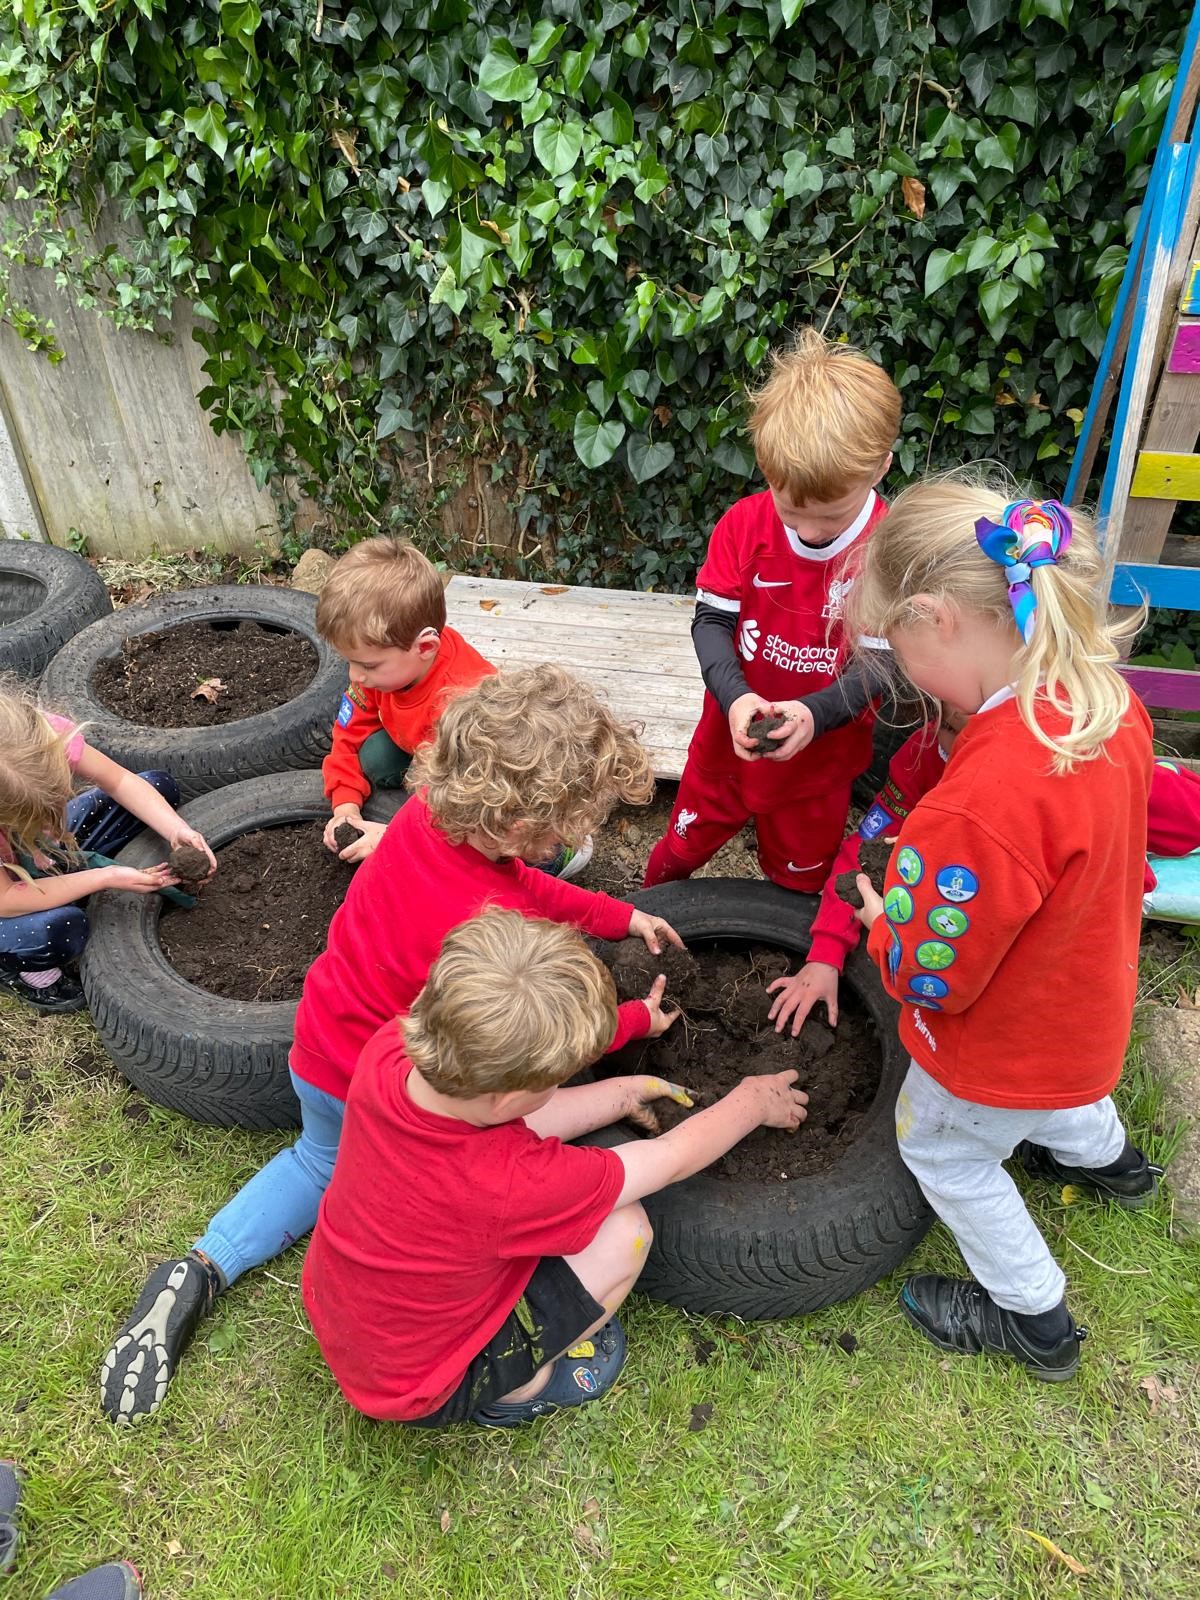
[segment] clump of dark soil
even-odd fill
[[[666,975],[665,1003],[669,1006],[687,1008],[697,1003],[703,992],[703,980],[699,966],[690,952],[665,943],[660,955],[653,955],[641,938],[629,938],[615,943],[596,946],[601,958],[612,972],[619,1000],[645,999],[658,975]]]
[[[892,852],[892,845],[881,839],[873,839],[859,844],[859,868],[838,875],[835,881],[836,891],[839,898],[856,909],[861,909],[863,902],[857,888],[856,878],[859,872],[865,873],[878,893],[882,895],[887,866]]]
[[[843,989],[837,1032],[810,1014],[798,1038],[776,1032],[768,1017],[773,1000],[766,986],[798,964],[777,948],[732,942],[689,950],[689,974],[681,983],[680,996],[687,995],[683,1016],[659,1039],[639,1042],[600,1062],[595,1070],[602,1075],[636,1072],[655,1074],[686,1087],[699,1111],[714,1104],[744,1077],[796,1069],[799,1087],[809,1094],[808,1118],[796,1133],[764,1129],[752,1133],[708,1171],[721,1178],[776,1183],[824,1170],[853,1142],[881,1081],[881,1053],[874,1027],[850,993]],[[607,948],[622,960],[621,975],[614,973],[622,998],[643,998],[649,984],[627,996],[635,965],[624,943]],[[693,1113],[663,1099],[652,1106],[663,1132]],[[665,968],[642,946],[651,976]],[[668,1000],[673,994],[668,970]]]
[[[159,632],[137,635],[123,641],[120,654],[101,661],[94,672],[93,689],[105,707],[133,722],[158,727],[202,727],[224,724],[274,708],[293,698],[315,677],[319,659],[313,646],[299,634],[268,628],[248,620],[239,622],[191,622]]]
[[[767,753],[777,748],[782,741],[769,736],[786,725],[787,720],[783,715],[758,711],[750,718],[746,731],[759,753]]]
[[[349,847],[355,843],[363,836],[362,830],[358,829],[347,819],[343,819],[334,830],[334,841],[339,852]]]
[[[329,923],[343,899],[355,869],[323,848],[322,829],[308,824],[289,824],[242,835],[216,852],[219,872],[202,890],[195,909],[165,907],[159,922],[159,940],[170,962],[185,979],[210,992],[235,1000],[276,1002],[298,999],[309,967],[325,947]]]
[[[177,878],[184,884],[197,884],[208,878],[211,869],[207,856],[199,848],[186,844],[174,847],[168,857],[168,865]]]

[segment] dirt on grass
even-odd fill
[[[92,685],[97,698],[110,710],[132,722],[155,727],[204,727],[224,724],[270,710],[295,697],[314,678],[319,662],[314,647],[301,635],[248,621],[192,622],[158,632],[137,635],[124,641],[120,653],[98,663]]]
[[[159,939],[165,954],[181,976],[204,990],[235,1000],[280,1002],[299,999],[306,972],[325,947],[329,923],[344,897],[355,869],[323,847],[321,826],[306,823],[286,825],[245,834],[216,852],[218,875],[199,888],[196,908],[165,907],[159,921]]]
[[[762,1129],[750,1135],[708,1170],[725,1179],[777,1183],[824,1170],[853,1142],[881,1081],[881,1053],[873,1025],[844,990],[837,1031],[810,1015],[797,1038],[776,1032],[767,1015],[773,1002],[768,983],[795,970],[798,960],[777,948],[734,941],[654,957],[639,939],[598,947],[612,970],[620,999],[644,998],[658,973],[667,973],[667,1002],[683,1007],[683,1016],[658,1040],[639,1042],[600,1064],[598,1072],[650,1072],[686,1087],[698,1111],[714,1104],[745,1076],[798,1070],[798,1086],[809,1094],[808,1119],[796,1133]],[[666,1100],[652,1107],[664,1132],[692,1113]]]

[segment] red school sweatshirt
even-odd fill
[[[872,927],[867,947],[901,1008],[900,1038],[915,1060],[948,1091],[967,1102],[1017,1109],[1050,1109],[1090,1104],[1108,1094],[1120,1075],[1135,999],[1149,792],[1153,762],[1149,717],[1136,699],[1100,757],[1061,775],[1053,773],[1050,753],[1025,725],[1015,699],[1009,698],[977,713],[959,736],[941,781],[919,803],[901,828],[885,881],[885,910]],[[1045,705],[1038,713],[1051,734],[1068,726],[1064,716]]]
[[[613,941],[627,935],[632,905],[560,880],[513,859],[493,862],[469,845],[450,843],[434,823],[421,793],[413,796],[393,818],[376,849],[356,871],[345,899],[331,921],[326,949],[308,971],[297,1014],[290,1066],[303,1081],[344,1100],[357,1061],[368,1039],[386,1022],[408,1009],[424,984],[448,932],[491,905],[573,925],[596,937]],[[610,1051],[649,1032],[650,1014],[643,1001],[632,1001],[620,1006],[618,1030]]]

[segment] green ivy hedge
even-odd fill
[[[0,21],[0,107],[14,133],[0,163],[6,193],[33,202],[8,223],[2,260],[39,260],[79,297],[132,326],[148,326],[181,294],[200,312],[214,426],[239,430],[259,482],[293,479],[324,498],[344,532],[399,523],[428,528],[447,459],[482,460],[518,509],[523,539],[507,570],[593,582],[685,587],[715,516],[753,477],[742,399],[771,346],[808,319],[867,346],[893,373],[906,398],[899,475],[986,454],[1051,487],[1061,484],[1171,83],[1187,8],[1176,0],[982,0],[922,7],[857,0],[598,0],[270,3],[253,0],[16,0]],[[91,217],[107,199],[133,219],[125,246],[101,248],[70,220],[76,203]],[[0,313],[54,358],[54,334],[12,301],[0,263]]]

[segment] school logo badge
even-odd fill
[[[843,615],[845,599],[854,581],[854,577],[842,579],[834,579],[829,586],[825,605],[822,612],[822,617],[831,620],[841,619]]]
[[[881,805],[875,803],[864,816],[858,830],[863,839],[870,840],[879,836],[887,827],[896,825],[895,821]]]
[[[675,830],[679,837],[686,838],[688,826],[698,818],[698,812],[684,808],[679,813],[674,825]]]
[[[336,719],[338,725],[344,728],[348,725],[354,715],[355,705],[349,694],[344,694],[341,699]]]
[[[757,653],[761,637],[761,630],[757,621],[753,619],[745,619],[742,623],[740,633],[740,651],[744,659],[753,660]]]

